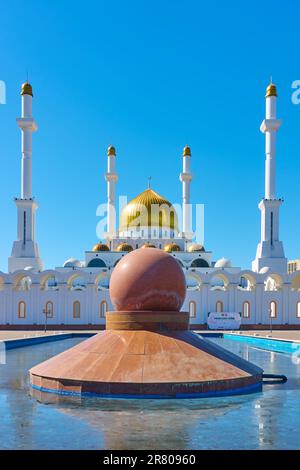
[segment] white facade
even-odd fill
[[[45,321],[45,311],[48,312],[47,324],[62,330],[65,325],[105,325],[105,310],[113,310],[109,295],[108,285],[113,268],[113,260],[118,257],[114,253],[109,262],[102,256],[103,262],[107,262],[107,268],[63,268],[36,273],[22,270],[11,274],[0,273],[0,317],[2,325],[43,325]],[[221,311],[241,313],[243,325],[270,325],[271,319],[273,325],[300,325],[300,271],[280,276],[271,272],[260,274],[249,270],[191,268],[192,258],[186,257],[182,262],[188,284],[187,295],[182,309],[191,313],[191,325],[204,325],[210,312]],[[272,319],[269,318],[272,309]]]
[[[43,325],[47,315],[47,324],[61,330],[67,325],[76,326],[104,326],[106,310],[113,310],[109,294],[109,281],[116,263],[130,251],[148,244],[154,245],[158,249],[173,247],[170,254],[177,259],[185,274],[187,287],[187,295],[182,309],[190,312],[192,325],[205,325],[210,312],[236,312],[241,314],[243,325],[300,325],[300,271],[288,274],[282,244],[279,240],[279,208],[281,201],[275,196],[275,134],[279,127],[276,117],[276,92],[273,88],[266,99],[266,117],[261,128],[266,134],[266,172],[265,195],[259,206],[261,210],[261,241],[258,246],[257,256],[250,271],[231,266],[231,261],[223,257],[215,263],[212,259],[212,253],[191,240],[191,223],[189,214],[191,173],[190,166],[191,153],[189,147],[185,147],[183,155],[183,170],[180,176],[183,194],[183,226],[154,237],[162,228],[156,225],[140,227],[135,231],[118,231],[115,212],[115,185],[117,178],[114,147],[110,146],[108,150],[108,170],[104,177],[107,183],[108,227],[105,242],[90,251],[85,251],[85,260],[68,259],[62,267],[43,271],[34,234],[34,218],[37,205],[31,195],[31,132],[36,129],[31,113],[31,94],[22,96],[23,109],[22,117],[18,122],[23,134],[22,145],[22,187],[21,198],[16,200],[18,211],[18,240],[14,243],[12,256],[9,260],[9,273],[0,273],[0,325]]]

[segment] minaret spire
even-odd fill
[[[12,254],[8,262],[9,273],[19,269],[23,269],[29,266],[38,271],[43,270],[43,261],[40,259],[38,246],[35,240],[35,213],[38,206],[32,195],[32,133],[37,130],[37,125],[32,116],[32,104],[33,94],[32,87],[28,80],[22,85],[21,94],[22,108],[21,117],[16,119],[21,132],[21,197],[15,199],[18,217],[17,240],[13,245]]]
[[[188,239],[192,239],[193,234],[191,228],[191,216],[190,193],[190,185],[192,178],[192,174],[190,170],[191,149],[187,144],[183,150],[183,170],[180,174],[180,180],[182,183],[183,207],[182,208],[183,224],[182,231],[184,236]]]
[[[108,148],[107,153],[108,163],[107,172],[105,175],[105,179],[107,183],[107,215],[108,219],[107,224],[107,232],[108,236],[116,236],[116,220],[115,197],[115,184],[118,180],[118,176],[115,170],[115,165],[116,151],[114,146],[110,145]]]
[[[257,248],[256,258],[252,264],[252,269],[258,273],[262,267],[269,267],[277,272],[285,273],[287,270],[287,260],[284,255],[283,245],[279,238],[279,210],[282,200],[276,198],[276,134],[282,122],[276,118],[277,90],[272,80],[266,90],[266,116],[260,127],[261,132],[265,134],[265,152],[266,156],[265,163],[265,195],[263,200],[258,204],[261,211],[261,240]]]

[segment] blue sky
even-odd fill
[[[192,147],[192,203],[205,203],[205,247],[214,252],[214,259],[224,256],[231,258],[234,265],[247,267],[254,257],[260,234],[260,215],[257,205],[264,192],[264,137],[258,130],[264,115],[264,93],[271,74],[278,88],[278,116],[284,121],[278,135],[277,181],[278,197],[284,196],[285,202],[281,209],[281,235],[288,258],[300,257],[299,241],[299,144],[300,107],[291,103],[291,83],[299,78],[299,1],[254,1],[247,5],[242,1],[211,2],[170,0],[86,1],[67,0],[46,2],[12,0],[1,4],[0,78],[7,84],[7,104],[0,106],[0,157],[1,161],[0,184],[1,216],[0,269],[7,270],[7,261],[16,232],[16,211],[12,198],[20,195],[20,135],[14,119],[20,114],[20,87],[28,71],[34,94],[34,114],[40,129],[34,136],[33,155],[33,189],[40,206],[37,215],[37,238],[46,267],[58,266],[71,256],[81,259],[96,241],[96,206],[106,200],[106,189],[103,175],[106,170],[106,147],[113,142],[117,150],[118,194],[127,194],[130,199],[146,188],[148,175],[152,175],[152,187],[172,202],[180,202],[181,186],[178,178],[182,163],[181,150],[187,142]]]

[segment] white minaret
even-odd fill
[[[116,220],[115,197],[115,184],[118,180],[118,176],[115,171],[115,164],[116,152],[114,146],[110,145],[107,151],[108,163],[107,172],[105,175],[105,179],[107,183],[107,215],[108,219],[107,224],[107,233],[108,237],[115,236],[116,234]]]
[[[276,109],[277,93],[276,86],[271,82],[266,91],[266,116],[261,125],[260,129],[265,135],[266,146],[265,177],[265,194],[264,199],[258,204],[261,211],[261,240],[257,248],[256,258],[252,263],[252,267],[253,271],[258,272],[265,267],[269,267],[272,271],[282,273],[287,273],[287,260],[284,254],[283,244],[279,239],[279,210],[282,200],[276,198],[276,134],[282,122],[276,118]]]
[[[39,271],[43,270],[43,263],[40,257],[37,243],[35,241],[35,213],[38,206],[32,195],[32,133],[38,129],[35,121],[32,116],[32,86],[27,82],[22,85],[21,97],[22,103],[22,111],[21,118],[17,118],[17,123],[21,131],[21,149],[22,153],[21,166],[21,198],[15,198],[15,202],[17,207],[17,216],[18,220],[17,227],[17,240],[13,244],[12,252],[11,256],[8,260],[8,269],[10,273],[27,267],[31,267],[35,270]]]
[[[191,216],[190,193],[190,185],[192,178],[192,174],[190,168],[191,150],[189,146],[185,146],[183,152],[183,170],[180,174],[180,180],[182,183],[182,191],[183,199],[182,212],[183,226],[182,228],[183,236],[188,239],[192,239],[193,235],[191,227]]]

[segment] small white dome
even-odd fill
[[[80,268],[81,266],[81,262],[78,260],[74,258],[69,258],[71,259],[66,260],[64,264],[63,263],[63,267],[66,267],[71,268],[76,267]]]
[[[31,266],[27,266],[23,269],[26,271],[34,271],[35,269],[35,268]]]
[[[217,268],[230,268],[231,266],[231,261],[229,259],[222,257],[224,258],[219,259],[215,264],[214,267]]]
[[[270,268],[266,266],[262,268],[261,268],[259,272],[260,274],[264,274],[270,271]]]

